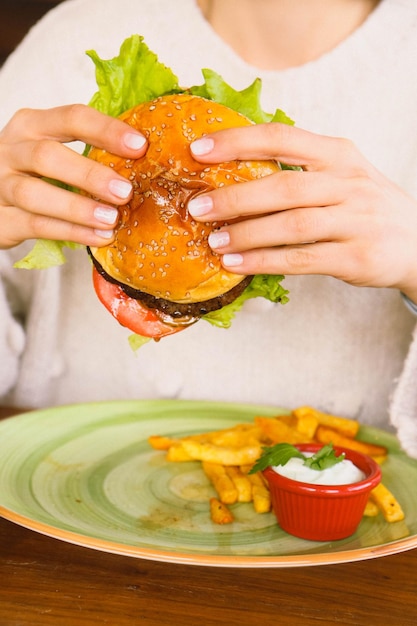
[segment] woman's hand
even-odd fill
[[[224,266],[237,273],[322,274],[333,276],[354,285],[399,288],[417,302],[417,202],[377,171],[348,140],[321,136],[289,126],[273,123],[222,131],[197,141],[190,147],[197,161],[210,163],[241,159],[275,159],[283,163],[301,166],[303,171],[285,170],[255,181],[231,185],[194,198],[188,205],[190,213],[197,219],[207,221],[241,219],[212,233],[209,240],[210,246],[221,255]]]
[[[24,109],[18,112],[0,133],[0,248],[10,248],[27,239],[42,238],[76,242],[86,245],[99,246],[109,242],[118,216],[117,206],[127,203],[132,193],[131,183],[108,167],[82,156],[64,144],[77,140],[94,145],[126,158],[138,158],[146,151],[146,140],[141,134],[121,121],[107,116],[85,105],[71,105],[45,110]],[[83,190],[99,200],[95,200],[60,188],[42,179],[43,177],[55,179]]]

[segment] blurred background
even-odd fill
[[[24,1],[16,0],[3,0],[0,4],[0,66],[7,57],[19,43],[30,28],[47,11],[60,3],[60,1],[48,0],[28,0]]]

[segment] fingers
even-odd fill
[[[228,186],[194,198],[187,207],[194,218],[212,221],[233,218],[303,207],[336,205],[343,200],[346,188],[346,180],[366,174],[375,176],[375,172],[349,140],[322,136],[283,124],[271,123],[239,128],[233,128],[214,133],[194,142],[190,147],[196,160],[213,163],[234,160],[245,160],[274,159],[291,166],[301,166],[302,170],[285,170],[256,181]]]
[[[276,246],[302,244],[308,242],[322,241],[342,237],[346,232],[342,219],[336,219],[334,211],[321,207],[315,207],[308,210],[296,209],[279,213],[274,213],[254,219],[247,219],[236,222],[211,233],[209,237],[209,246],[219,254],[225,254]]]
[[[203,219],[207,221],[225,220],[254,215],[260,215],[295,208],[332,205],[338,204],[343,199],[346,185],[344,179],[336,178],[325,172],[307,172],[284,170],[257,180],[223,187],[207,194],[195,196],[188,204],[188,210],[195,219]]]
[[[397,207],[409,205],[381,174],[375,170],[348,140],[321,136],[281,124],[265,124],[221,131],[197,140],[191,147],[195,158],[208,163],[235,160],[275,159],[289,165],[302,166],[302,170],[284,170],[257,180],[226,186],[195,197],[188,204],[189,213],[197,220],[227,222],[222,228],[211,233],[208,243],[220,257],[225,268],[239,274],[318,274],[329,275],[355,285],[388,286],[399,285],[410,266],[410,255],[401,251],[401,242],[405,239]],[[390,243],[394,232],[399,245]],[[393,249],[398,256],[393,263]],[[401,270],[392,271],[393,265]],[[415,241],[414,234],[409,239]]]
[[[363,161],[352,143],[348,140],[318,135],[289,125],[277,123],[270,123],[238,128],[232,128],[214,133],[194,142],[191,146],[191,151],[196,159],[203,162],[218,162],[247,159],[275,159],[288,165],[299,166],[306,170],[342,169],[360,160],[362,167]]]
[[[42,215],[72,222],[93,228],[104,228],[113,227],[119,217],[117,208],[102,204],[95,200],[60,188],[41,179],[28,177],[20,176],[14,190],[12,206],[20,207],[29,213]]]
[[[8,148],[8,167],[16,172],[28,173],[55,179],[80,188],[109,202],[118,203],[126,201],[132,190],[131,184],[118,173],[103,165],[84,158],[63,144],[76,140],[102,148],[111,153],[128,158],[139,158],[146,150],[146,140],[144,136],[124,122],[105,115],[84,105],[72,105],[51,109],[46,111],[25,109],[18,112],[1,134],[0,139],[3,145]]]
[[[226,254],[222,257],[222,263],[225,268],[236,273],[246,275],[267,273],[265,274],[273,274],[281,273],[285,275],[316,274],[328,274],[330,264],[334,269],[334,273],[340,280],[345,280],[355,274],[351,268],[351,263],[347,257],[340,259],[337,268],[334,262],[336,244],[332,242],[322,242],[309,244],[251,250],[242,255],[238,253]],[[276,268],[280,268],[279,273]]]
[[[87,245],[99,246],[109,242],[113,235],[113,229],[118,217],[117,207],[126,203],[132,194],[132,183],[113,169],[81,155],[64,144],[75,140],[96,146],[124,158],[140,158],[146,151],[146,139],[140,132],[120,120],[112,118],[83,105],[71,105],[43,111],[26,109],[18,112],[0,133],[0,247],[9,247],[29,238],[49,238],[73,241]],[[45,178],[53,179],[82,190],[92,198],[73,193],[46,182]]]
[[[63,241],[69,241],[87,246],[95,246],[99,247],[108,244],[111,240],[113,236],[113,230],[108,230],[94,229],[81,225],[73,223],[68,220],[62,220],[52,217],[39,214],[32,214],[14,207],[12,208],[2,208],[0,224],[1,231],[0,248],[6,249],[13,247],[26,240],[33,239],[49,239]]]
[[[114,234],[113,230],[117,222],[119,214],[117,207],[108,205],[73,192],[67,191],[38,178],[20,175],[15,177],[17,181],[13,186],[12,203],[3,204],[0,208],[0,248],[7,248],[12,247],[27,239],[39,238],[63,240],[98,247],[109,243]]]
[[[47,138],[64,143],[75,141],[82,141],[121,156],[130,157],[142,155],[146,149],[146,139],[140,132],[118,119],[110,117],[90,107],[80,104],[74,104],[45,110],[23,109],[17,112],[1,134],[0,139],[6,142],[11,139],[16,143],[23,140],[38,140]]]
[[[231,224],[211,233],[209,237],[209,244],[214,251],[221,256],[223,266],[231,271],[241,274],[277,273],[288,274],[314,274],[329,273],[330,258],[335,272],[334,259],[331,255],[336,253],[335,242],[342,243],[350,229],[346,222],[345,216],[327,207],[315,207],[307,209],[296,209],[274,213],[254,219],[247,219]],[[339,276],[348,276],[348,270],[338,266],[337,271]]]
[[[120,204],[127,201],[132,192],[132,184],[112,169],[91,159],[87,159],[70,148],[56,141],[45,140],[24,142],[11,149],[9,163],[15,172],[30,172],[36,175],[60,181],[83,190],[96,197],[109,203]],[[21,177],[16,176],[3,187],[2,193],[7,203],[14,203],[22,208],[30,208],[20,203],[20,199],[16,198],[17,192],[21,187]]]

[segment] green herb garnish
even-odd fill
[[[293,445],[286,443],[282,443],[272,446],[263,447],[261,456],[255,463],[249,473],[251,474],[265,469],[270,466],[274,466],[285,465],[291,458],[295,457],[303,459],[304,465],[318,471],[326,469],[344,460],[346,454],[342,453],[337,457],[332,443],[325,445],[316,453],[311,456],[306,456]]]

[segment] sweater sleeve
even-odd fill
[[[395,427],[397,431],[397,435],[403,449],[411,456],[417,458],[417,326],[416,326],[409,352],[392,398],[390,409],[390,414],[391,422]]]
[[[13,314],[12,305],[7,293],[7,283],[3,269],[2,261],[0,259],[0,401],[13,388],[17,381],[19,371],[20,357],[23,352],[25,343],[25,335],[23,326]]]

